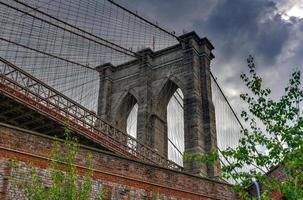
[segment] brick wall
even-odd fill
[[[287,177],[285,176],[287,176],[283,168],[282,167],[278,167],[272,170],[268,173],[268,176],[273,177],[278,180],[282,181],[286,179]],[[274,200],[282,200],[284,199],[282,194],[279,192],[273,192],[271,195],[271,199]]]
[[[287,175],[286,174],[283,168],[283,167],[279,166],[281,167],[277,167],[268,172],[266,175],[267,176],[271,177],[277,180],[281,181],[285,180]],[[282,194],[279,192],[272,192],[270,196],[270,199],[273,200],[282,200],[284,199]],[[256,197],[256,189],[253,184],[251,187],[249,187],[247,191],[254,197]],[[261,189],[262,191],[262,188]]]
[[[103,151],[83,146],[82,146],[79,152],[78,159],[78,169],[80,174],[84,173],[86,169],[84,168],[85,164],[84,158],[87,152],[91,152],[93,156],[94,186],[95,192],[99,191],[104,187],[108,188],[110,192],[108,198],[113,200],[124,199],[158,199],[176,200],[195,199],[237,199],[231,190],[229,185],[219,182],[160,167],[132,160]],[[9,159],[16,159],[22,162],[26,163],[30,162],[34,166],[40,169],[44,181],[47,180],[48,174],[46,169],[48,164],[47,158],[52,146],[53,138],[41,135],[40,134],[13,127],[0,123],[0,199],[23,199],[20,197],[14,197],[14,195],[19,195],[14,187],[5,177],[12,173],[9,164]]]

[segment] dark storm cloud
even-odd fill
[[[220,33],[221,31],[234,34],[243,33],[248,33],[251,28],[257,28],[256,23],[259,19],[260,14],[263,14],[267,12],[271,12],[274,8],[275,4],[267,2],[263,0],[262,1],[256,0],[253,1],[249,0],[221,0],[214,10],[210,15],[206,23],[209,28],[215,33]]]
[[[202,19],[208,15],[216,4],[218,0],[158,0],[121,0],[119,1],[128,7],[138,11],[139,14],[144,16],[158,21],[162,25],[166,25],[176,31],[176,32],[181,33],[183,29],[192,30],[193,20],[198,19]]]
[[[257,69],[263,76],[267,86],[271,87],[275,91],[283,91],[282,89],[287,82],[288,76],[294,69],[303,69],[302,54],[303,56],[303,21],[298,18],[291,17],[288,21],[282,18],[281,6],[296,1],[272,0],[170,0],[119,0],[156,20],[161,24],[164,24],[182,34],[183,28],[188,31],[195,30],[200,36],[209,38],[215,47],[215,58],[212,64],[212,70],[228,96],[234,105],[239,105],[239,93],[245,89],[239,78],[240,73],[247,71],[245,62],[248,55],[252,54],[255,58],[257,65]]]
[[[270,60],[275,59],[281,52],[282,48],[285,44],[285,42],[289,39],[290,33],[289,28],[287,27],[291,26],[282,21],[280,16],[278,15],[273,18],[274,19],[269,22],[267,22],[263,24],[259,27],[259,31],[255,40],[256,42],[255,50],[258,54],[256,55],[262,55],[265,59]]]
[[[190,0],[186,1],[182,0],[156,0],[148,1],[128,0],[127,4],[142,13],[154,18],[162,24],[166,24],[180,33],[184,28],[188,31],[195,30],[198,34],[209,37],[216,47],[216,54],[223,58],[231,59],[234,55],[240,57],[238,52],[247,55],[251,53],[268,63],[273,63],[278,55],[281,53],[282,48],[290,36],[291,24],[283,20],[277,12],[277,7],[275,2],[268,0]]]
[[[203,22],[199,21],[195,21],[195,27],[199,27],[199,31],[206,33],[209,38],[213,41],[218,48],[217,49],[221,57],[227,57],[239,55],[238,51],[247,54],[251,53],[269,62],[273,62],[275,59],[281,52],[283,46],[288,39],[290,30],[290,24],[282,20],[280,15],[274,13],[277,9],[275,3],[271,1],[261,0],[226,0],[219,2],[211,14]]]

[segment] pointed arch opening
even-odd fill
[[[167,121],[168,153],[168,159],[173,161],[180,165],[181,166],[183,166],[184,141],[184,119],[183,102],[184,96],[180,88],[178,88],[174,93],[168,103],[167,108]]]
[[[132,137],[137,138],[137,124],[138,108],[138,104],[136,103],[131,110],[127,118],[127,125],[126,130],[127,134],[131,135]]]
[[[183,155],[185,146],[184,143],[184,119],[183,102],[184,96],[182,91],[179,86],[172,81],[173,80],[168,80],[163,87],[160,93],[160,97],[159,101],[160,107],[160,112],[165,111],[164,115],[166,119],[166,133],[167,139],[166,143],[167,155],[168,159],[173,161],[183,167]]]
[[[119,107],[117,112],[115,122],[116,120],[116,125],[122,130],[126,132],[128,134],[135,138],[137,137],[137,122],[138,106],[136,98],[131,94],[129,93],[127,93],[123,99]]]

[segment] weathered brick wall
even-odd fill
[[[229,185],[222,183],[176,171],[167,169],[137,161],[132,160],[102,151],[83,146],[80,150],[78,157],[78,169],[80,174],[85,173],[85,155],[90,151],[93,156],[94,186],[94,191],[99,191],[103,187],[107,187],[110,191],[108,199],[135,199],[152,199],[159,194],[159,199],[175,200],[192,199],[236,199]],[[42,170],[44,179],[47,179],[47,173],[46,169],[48,164],[47,158],[52,146],[53,138],[45,136],[39,134],[8,126],[0,123],[0,199],[20,199],[13,196],[18,195],[9,181],[5,177],[12,172],[9,166],[9,159],[15,159],[25,163],[30,162],[34,166]]]
[[[266,174],[266,176],[268,176],[280,181],[282,181],[286,179],[287,177],[285,176],[287,176],[283,168],[283,167],[280,166],[273,169]],[[271,195],[271,200],[282,200],[284,199],[282,194],[279,192],[272,192]],[[249,189],[248,187],[248,191],[252,196],[256,197],[256,190],[253,184]],[[262,188],[261,189],[262,191]]]
[[[114,182],[99,180],[94,180],[92,185],[93,189],[92,194],[91,192],[90,199],[93,200],[96,196],[96,195],[105,190],[106,192],[105,198],[113,200],[128,199],[160,199],[185,200],[189,198],[178,197],[173,195],[162,194],[157,192],[150,191],[143,189],[126,185],[120,184]],[[21,200],[26,199],[23,193],[18,190],[18,187],[10,181],[6,181],[6,187],[5,189],[6,199],[16,199]],[[51,185],[50,174],[47,169],[38,169],[37,170],[40,178],[45,186]],[[21,169],[25,174],[29,174],[31,170],[26,164],[22,162],[21,165]],[[22,177],[13,169],[8,173],[12,177],[17,177],[17,179],[24,177],[24,174]],[[5,158],[6,159],[0,159],[0,161],[5,167],[10,168],[10,163],[9,159]]]
[[[283,167],[279,166],[281,167],[278,167],[272,170],[268,173],[268,177],[269,176],[281,181],[285,180],[287,177],[285,176],[287,176],[283,168]],[[282,197],[284,196],[279,192],[273,192],[271,195],[271,199],[274,200],[281,200],[286,199]]]

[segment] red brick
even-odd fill
[[[83,166],[85,166],[85,156],[89,151],[93,156],[93,160],[94,180],[109,188],[111,195],[116,195],[118,199],[151,199],[151,195],[159,193],[160,197],[166,198],[183,200],[188,199],[237,199],[235,195],[232,191],[230,185],[216,181],[211,180],[172,170],[122,157],[111,153],[87,147],[82,146],[79,152],[78,159],[78,169],[80,175],[84,174],[86,170]],[[48,168],[48,162],[47,158],[52,146],[54,139],[43,135],[15,128],[0,125],[0,164],[7,162],[11,158],[27,163],[31,163],[42,170]],[[3,172],[0,168],[0,174],[3,175]],[[125,192],[121,192],[124,187]]]

